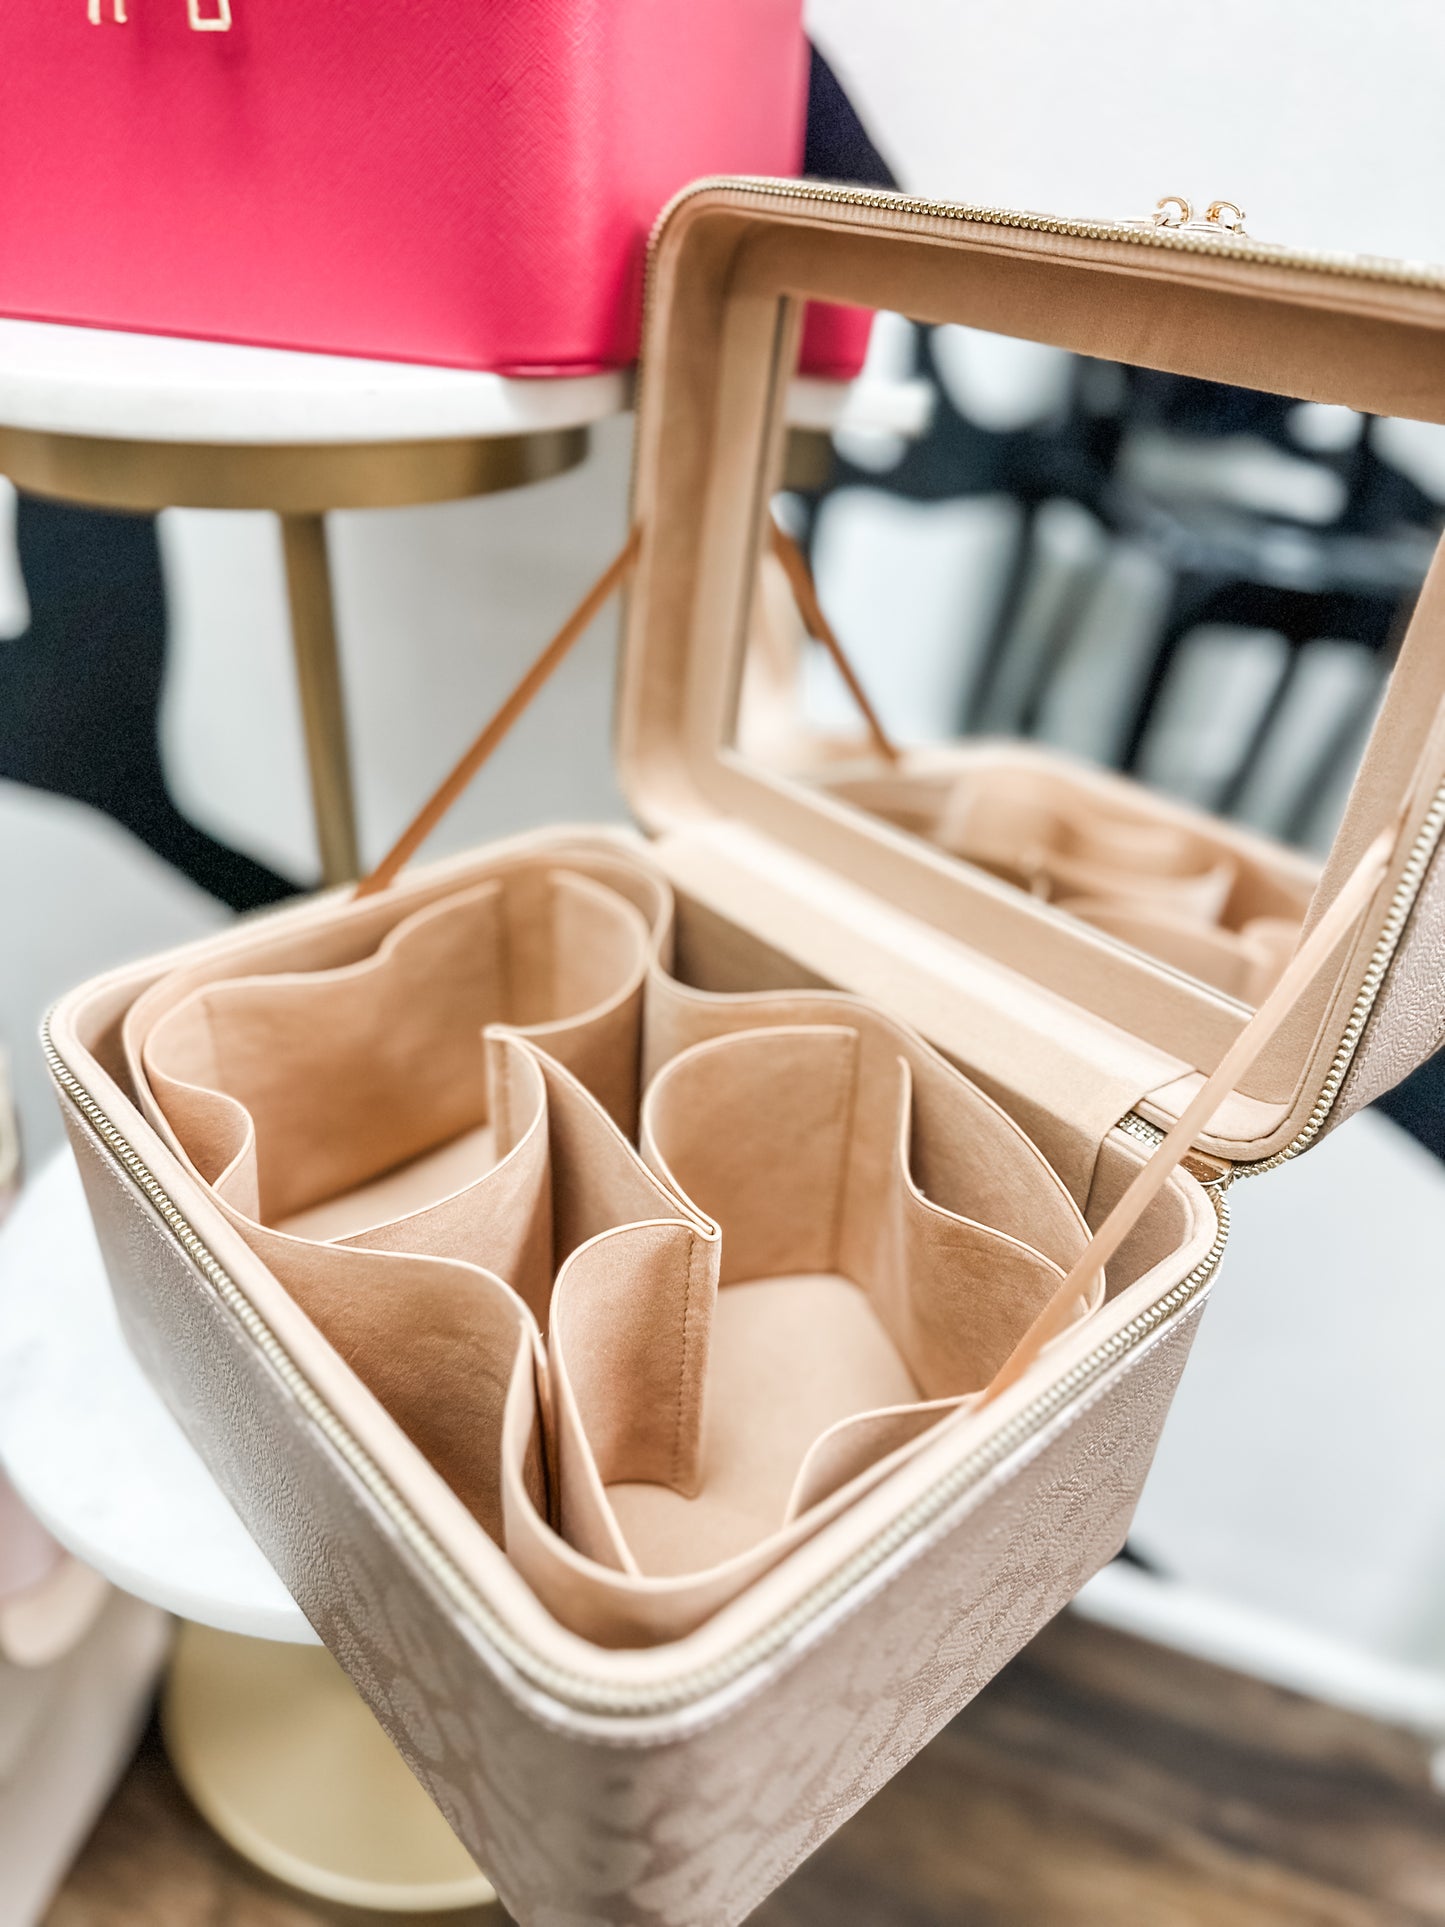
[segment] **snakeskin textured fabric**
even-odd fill
[[[625,1721],[588,1716],[544,1697],[516,1674],[452,1603],[192,1261],[97,1140],[67,1107],[67,1118],[129,1341],[238,1512],[417,1776],[524,1927],[729,1927],[743,1918],[961,1708],[1122,1542],[1197,1325],[1199,1304],[1133,1352],[1094,1391],[784,1650],[727,1690],[676,1713]]]

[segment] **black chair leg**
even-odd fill
[[[1004,664],[1008,647],[1033,576],[1036,554],[1036,526],[1039,503],[1020,500],[1020,519],[1001,592],[957,721],[959,733],[978,733],[989,710]]]
[[[1190,576],[1179,577],[1143,683],[1137,695],[1119,758],[1119,769],[1132,774],[1137,773],[1145,739],[1154,721],[1174,664],[1185,637],[1202,621],[1210,597],[1206,587]]]
[[[0,647],[0,777],[84,802],[111,816],[200,887],[237,911],[255,908],[295,894],[298,884],[216,839],[184,816],[169,793],[160,756],[158,726],[167,644],[166,606],[154,518],[106,513],[21,496],[16,517],[19,558],[33,613],[29,630]]]

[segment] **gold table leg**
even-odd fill
[[[360,871],[350,760],[324,518],[319,514],[282,514],[281,521],[294,654],[312,796],[313,813],[323,879],[327,886],[356,879]]]
[[[281,518],[295,658],[321,868],[326,885],[354,880],[360,873],[350,762],[324,522],[325,510],[404,506],[462,499],[516,488],[564,473],[585,459],[590,433],[584,425],[481,438],[370,443],[302,444],[222,444],[133,441],[0,425],[0,474],[33,493],[103,508],[154,513],[168,507],[275,511]]]

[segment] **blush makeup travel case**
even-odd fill
[[[619,772],[642,828],[545,829],[284,909],[86,984],[54,1008],[44,1042],[129,1340],[255,1538],[513,1914],[530,1927],[730,1927],[922,1747],[1121,1544],[1225,1243],[1229,1184],[1289,1158],[1405,1075],[1445,1040],[1445,570],[1426,580],[1332,852],[1322,869],[1253,834],[1031,748],[911,752],[869,784],[795,781],[740,752],[744,654],[758,629],[802,309],[810,298],[974,325],[1075,351],[1377,412],[1445,422],[1445,280],[1427,270],[1138,225],[1075,222],[778,180],[703,181],[675,200],[653,239],[629,546],[570,629],[628,576],[616,728]],[[1247,963],[1187,975],[1159,932],[1234,903]],[[945,836],[953,786],[988,789]],[[1046,868],[1054,900],[1015,885]]]

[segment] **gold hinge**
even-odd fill
[[[1184,1168],[1206,1188],[1226,1189],[1236,1176],[1233,1162],[1193,1149],[1181,1161]]]
[[[1236,202],[1218,197],[1210,202],[1202,216],[1196,216],[1193,204],[1187,197],[1171,193],[1160,198],[1148,220],[1150,226],[1172,230],[1186,230],[1191,233],[1236,240],[1249,238],[1244,225],[1246,217],[1243,209]]]

